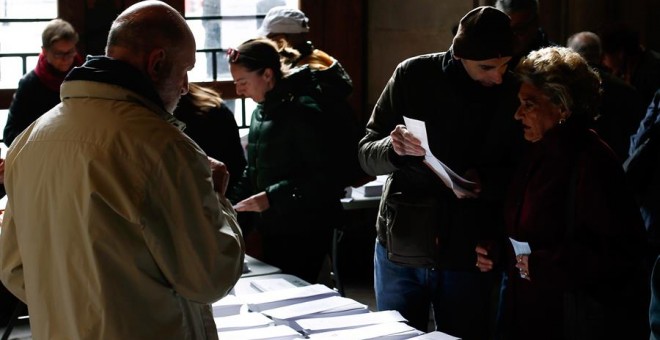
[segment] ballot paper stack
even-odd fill
[[[340,295],[337,292],[322,284],[307,285],[309,286],[280,289],[242,296],[241,298],[248,306],[249,310],[256,312],[260,312],[277,308],[320,299],[327,297]]]
[[[244,340],[251,339],[355,339],[384,339],[388,340],[415,339],[419,336],[432,336],[418,339],[431,340],[455,340],[456,338],[437,332],[426,334],[407,325],[405,319],[396,311],[369,312],[367,306],[352,299],[339,296],[337,292],[323,285],[294,286],[282,279],[256,279],[240,283],[251,288],[239,290],[248,293],[228,296],[213,304],[214,319],[220,339]]]
[[[241,308],[245,305],[243,301],[234,295],[228,295],[212,304],[212,309],[214,317],[221,317],[239,314],[241,312]]]
[[[285,326],[273,326],[271,327],[267,327],[232,331],[218,332],[219,339],[244,340],[259,340],[263,339],[276,340],[304,339],[301,334],[289,327]]]
[[[262,311],[263,314],[269,317],[274,321],[276,325],[287,325],[298,331],[302,330],[296,322],[298,320],[304,318],[313,318],[339,316],[365,313],[369,313],[367,305],[359,303],[352,299],[338,296],[332,296],[324,298],[317,299],[281,307]]]
[[[407,320],[401,316],[400,312],[394,311],[381,311],[377,312],[352,315],[328,317],[310,318],[300,319],[295,322],[296,324],[293,328],[301,330],[303,334],[308,335],[326,332],[331,332],[341,330],[357,328],[379,324],[398,322],[406,322]]]
[[[361,339],[359,340],[376,339],[396,340],[409,339],[424,333],[404,323],[398,322],[389,322],[391,323],[386,323],[367,326],[349,329],[339,330],[308,335],[308,339]]]

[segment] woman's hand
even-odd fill
[[[393,131],[390,134],[394,151],[401,156],[425,156],[425,151],[421,145],[421,141],[415,137],[412,133],[408,131],[404,125],[397,125]]]
[[[516,258],[516,263],[515,267],[519,269],[521,278],[531,281],[531,279],[529,273],[529,254],[525,254],[523,255],[517,255]]]
[[[477,261],[476,265],[482,273],[483,272],[487,272],[493,269],[493,265],[494,263],[488,256],[488,251],[485,247],[478,245],[477,245],[475,249],[475,251],[477,254]]]
[[[270,207],[268,198],[265,191],[264,191],[250,197],[237,203],[234,207],[235,210],[241,212],[261,212],[266,210]]]

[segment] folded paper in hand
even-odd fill
[[[515,252],[516,256],[521,255],[526,255],[531,254],[531,249],[528,242],[521,242],[516,240],[512,238],[509,238]]]
[[[438,175],[445,185],[453,191],[457,197],[476,197],[475,188],[477,187],[477,183],[468,180],[460,176],[434,156],[431,151],[429,146],[425,123],[424,121],[403,117],[407,130],[412,133],[415,137],[421,141],[421,145],[424,149],[426,151],[424,163]]]

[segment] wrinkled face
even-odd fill
[[[71,68],[75,59],[75,56],[77,52],[76,45],[74,41],[62,40],[58,40],[49,47],[51,48],[42,48],[42,51],[46,57],[47,62],[60,72],[68,72]]]
[[[509,14],[511,21],[510,25],[514,33],[514,55],[519,55],[528,53],[531,49],[539,28],[538,15],[532,11],[517,11]]]
[[[551,102],[550,98],[546,95],[537,87],[529,83],[523,82],[518,95],[520,101],[520,105],[514,116],[515,119],[521,121],[524,129],[524,137],[527,141],[534,142],[541,140],[544,134],[550,129],[557,125],[561,117],[565,118],[564,114],[559,106]]]
[[[233,63],[230,63],[230,71],[236,87],[236,92],[238,95],[250,98],[259,104],[265,100],[266,93],[274,87],[273,73],[271,69],[267,69],[250,71],[245,67],[241,65]]]
[[[188,72],[193,69],[195,62],[195,44],[188,42],[183,44],[176,49],[172,49],[171,56],[165,55],[161,69],[158,72],[158,76],[155,82],[155,87],[167,111],[172,113],[178,104],[180,97],[188,93]]]
[[[507,64],[511,57],[502,57],[479,61],[464,59],[459,58],[468,74],[474,81],[479,82],[482,86],[489,87],[503,83],[502,82],[502,77],[507,69]]]

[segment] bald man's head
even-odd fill
[[[187,73],[195,65],[195,42],[194,37],[184,18],[172,7],[161,1],[148,0],[134,4],[121,13],[113,23],[108,38],[106,49],[107,56],[130,64],[149,77],[160,96],[167,110],[172,113],[181,95],[187,93],[188,89]]]
[[[592,32],[585,31],[583,32],[579,32],[569,37],[567,41],[567,47],[580,54],[589,64],[596,65],[601,63],[602,48],[601,47],[601,41],[598,35]]]
[[[136,3],[120,14],[112,24],[108,37],[106,52],[109,56],[118,48],[125,48],[137,52],[144,52],[156,48],[164,48],[169,49],[178,45],[184,41],[190,40],[194,42],[194,38],[184,18],[172,7],[161,1],[149,0]]]

